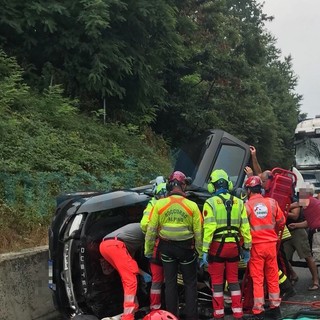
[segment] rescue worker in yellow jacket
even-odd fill
[[[214,319],[224,319],[224,297],[223,293],[224,281],[224,274],[228,283],[231,296],[231,305],[234,318],[242,320],[243,314],[241,299],[241,292],[238,277],[238,270],[240,255],[242,253],[244,262],[248,262],[250,258],[251,241],[250,226],[248,222],[246,209],[243,201],[229,193],[234,187],[226,172],[220,168],[211,173],[208,185],[208,191],[214,195],[211,198],[207,199],[203,208],[204,225],[203,248],[203,257],[200,266],[204,264],[208,264],[208,269],[211,279],[213,296],[212,300],[214,312],[213,313]],[[242,249],[239,240],[241,236],[243,239]]]
[[[155,244],[152,256],[150,260],[150,268],[152,276],[152,282],[150,292],[150,310],[157,310],[161,308],[161,295],[162,285],[164,281],[164,275],[162,263],[160,255],[158,248],[159,239],[157,237]],[[140,225],[143,233],[146,233],[150,217],[150,214],[157,200],[165,197],[167,193],[166,187],[166,183],[164,177],[160,176],[154,180],[155,182],[152,190],[154,197],[148,202],[147,206],[144,210],[142,220],[140,221]]]
[[[190,181],[186,178],[185,174],[179,171],[175,171],[170,175],[167,187],[169,193],[167,197],[162,199],[157,200],[152,211],[146,234],[145,249],[145,256],[151,259],[156,239],[159,238],[159,249],[161,253],[161,258],[164,270],[165,281],[166,285],[165,290],[165,296],[166,310],[178,317],[178,294],[177,279],[178,269],[181,271],[185,290],[185,319],[190,320],[198,320],[197,299],[197,263],[198,257],[201,253],[202,241],[202,215],[196,203],[186,198],[185,190]]]

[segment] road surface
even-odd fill
[[[314,320],[315,319],[320,319],[320,289],[313,291],[308,291],[308,287],[312,284],[312,280],[310,272],[308,268],[302,268],[294,267],[299,279],[294,286],[297,292],[297,294],[289,299],[289,301],[281,302],[281,307],[282,315],[284,319],[293,319],[295,314],[300,311],[305,310],[310,310],[313,312],[319,313],[319,316],[315,316]],[[229,314],[225,315],[225,320],[234,320],[234,318]],[[230,313],[230,310],[226,308],[226,313]],[[63,320],[59,316],[56,320]]]

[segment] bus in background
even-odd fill
[[[315,188],[315,194],[320,194],[320,114],[314,117],[316,118],[307,119],[300,122],[297,126],[295,130],[295,166],[299,171],[302,175],[305,182],[308,182],[313,184]]]

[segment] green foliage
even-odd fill
[[[90,112],[100,109],[100,105],[92,104],[93,100],[105,98],[108,106],[108,115],[112,120],[144,126],[150,124],[155,118],[157,106],[163,100],[165,93],[160,75],[168,62],[172,63],[180,59],[179,54],[181,39],[175,31],[175,7],[164,0],[146,0],[142,1],[116,0],[83,0],[79,1],[69,0],[62,3],[55,1],[32,0],[22,3],[18,1],[6,2],[0,16],[0,33],[4,39],[4,50],[16,56],[19,62],[25,67],[28,83],[41,89],[54,84],[62,84],[70,96],[80,98],[80,106],[84,111],[88,105],[85,101],[90,101]],[[17,23],[10,23],[11,18]]]
[[[12,212],[20,212],[23,225],[27,221],[22,217],[29,214],[30,218],[26,230],[31,230],[31,225],[36,221],[44,220],[48,221],[52,214],[55,206],[55,198],[59,193],[83,190],[106,190],[123,187],[131,187],[147,183],[155,176],[161,174],[168,175],[171,169],[171,164],[169,160],[169,150],[163,139],[157,137],[149,130],[142,131],[135,125],[125,125],[118,123],[108,123],[104,125],[79,113],[77,107],[77,101],[71,100],[62,96],[62,90],[60,86],[51,86],[41,94],[34,92],[21,82],[21,72],[14,59],[10,59],[2,51],[0,63],[0,69],[5,76],[0,84],[4,88],[13,88],[5,93],[6,99],[1,100],[2,116],[0,120],[0,130],[2,138],[0,142],[0,197]]]
[[[167,71],[165,86],[168,93],[167,102],[161,106],[153,128],[178,145],[198,133],[212,127],[224,129],[248,143],[256,145],[263,167],[278,166],[289,167],[293,160],[293,136],[299,110],[300,96],[294,92],[297,83],[289,58],[282,62],[280,60],[280,51],[274,46],[274,40],[264,29],[264,22],[273,19],[263,14],[262,7],[253,0],[249,1],[224,0],[199,2],[193,1],[176,1],[179,14],[177,28],[184,38],[184,59],[182,63],[174,65]]]
[[[297,120],[307,116],[299,111],[301,98],[296,92],[297,78],[292,69],[291,57],[280,60],[280,51],[275,45],[275,39],[264,30],[264,23],[273,19],[263,13],[263,6],[256,1],[222,0],[209,1],[187,0],[68,0],[64,1],[50,0],[10,1],[0,0],[0,93],[0,163],[4,176],[15,177],[16,184],[2,185],[2,198],[6,200],[11,193],[16,194],[14,207],[11,202],[10,210],[23,213],[34,212],[36,222],[43,198],[45,208],[52,208],[54,196],[61,190],[104,189],[142,184],[159,174],[168,174],[170,170],[168,143],[172,150],[188,139],[209,128],[220,128],[255,146],[263,169],[278,166],[289,167],[293,159],[292,141]],[[45,187],[36,191],[40,179]]]
[[[0,100],[0,115],[2,116],[5,112],[9,111],[12,106],[14,106],[17,108],[20,106],[21,102],[25,100],[26,94],[28,89],[26,85],[22,81],[22,72],[20,68],[16,62],[14,58],[8,57],[0,48],[0,93],[1,91]]]
[[[93,115],[96,122],[102,121],[102,115],[121,131],[133,125],[141,132],[151,125],[156,133],[160,134],[175,147],[194,135],[213,127],[221,128],[256,146],[263,166],[289,166],[292,161],[292,142],[295,126],[298,119],[301,96],[295,93],[297,81],[293,71],[290,56],[282,61],[274,40],[264,29],[265,22],[273,19],[263,14],[263,6],[255,1],[221,0],[216,1],[146,0],[67,0],[62,3],[55,1],[32,0],[22,3],[15,0],[3,2],[0,18],[0,32],[4,50],[17,58],[24,70],[24,78],[32,88],[32,93],[23,97],[29,89],[21,83],[21,70],[11,58],[1,56],[1,60],[6,59],[5,67],[15,71],[1,84],[6,93],[0,101],[1,112],[17,112],[14,117],[1,126],[18,139],[4,150],[19,157],[16,150],[20,148],[29,156],[36,170],[78,172],[79,169],[101,177],[100,165],[119,171],[139,165],[130,155],[123,161],[124,153],[120,139],[112,144],[102,130],[93,128],[80,112]],[[10,170],[31,169],[31,164],[3,159]],[[100,147],[111,149],[111,154],[103,155],[96,151]],[[31,157],[35,149],[46,155],[41,158]],[[13,130],[13,125],[26,127],[24,132]],[[59,155],[53,152],[52,144],[61,150]],[[34,143],[28,142],[30,135],[37,137]],[[69,148],[64,148],[64,141],[68,141]],[[77,160],[70,164],[69,157]],[[135,134],[135,139],[139,140],[140,134]],[[102,101],[106,102],[102,113]],[[93,144],[87,144],[87,136]],[[27,111],[32,105],[32,112]]]
[[[161,134],[176,147],[192,136],[212,127],[219,127],[232,133],[249,143],[255,144],[265,167],[276,164],[286,166],[292,162],[292,139],[299,112],[300,96],[294,92],[297,83],[289,57],[280,62],[280,51],[276,48],[274,38],[264,30],[264,23],[273,19],[263,13],[263,6],[255,1],[221,0],[216,1],[146,0],[139,1],[127,0],[68,0],[64,2],[33,0],[22,3],[15,0],[3,4],[0,16],[0,32],[6,52],[15,55],[25,70],[25,78],[32,87],[45,92],[46,99],[40,100],[39,106],[47,116],[46,120],[56,128],[69,126],[77,109],[95,115],[96,119],[117,122],[127,125],[133,124],[141,128],[152,126],[155,132]],[[62,92],[73,98],[65,103],[59,102],[58,107],[52,104]],[[84,165],[89,167],[88,162],[84,156]],[[97,165],[91,164],[91,171]],[[56,85],[61,85],[61,93]],[[104,100],[105,108],[101,115]]]

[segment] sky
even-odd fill
[[[300,111],[307,114],[307,118],[312,118],[316,115],[320,115],[320,23],[320,0],[257,0],[258,3],[264,3],[263,12],[274,17],[273,22],[266,22],[265,27],[274,35],[277,40],[276,47],[282,51],[282,56],[292,55],[293,70],[298,79],[298,84],[296,87],[295,92],[303,96],[301,103]]]

